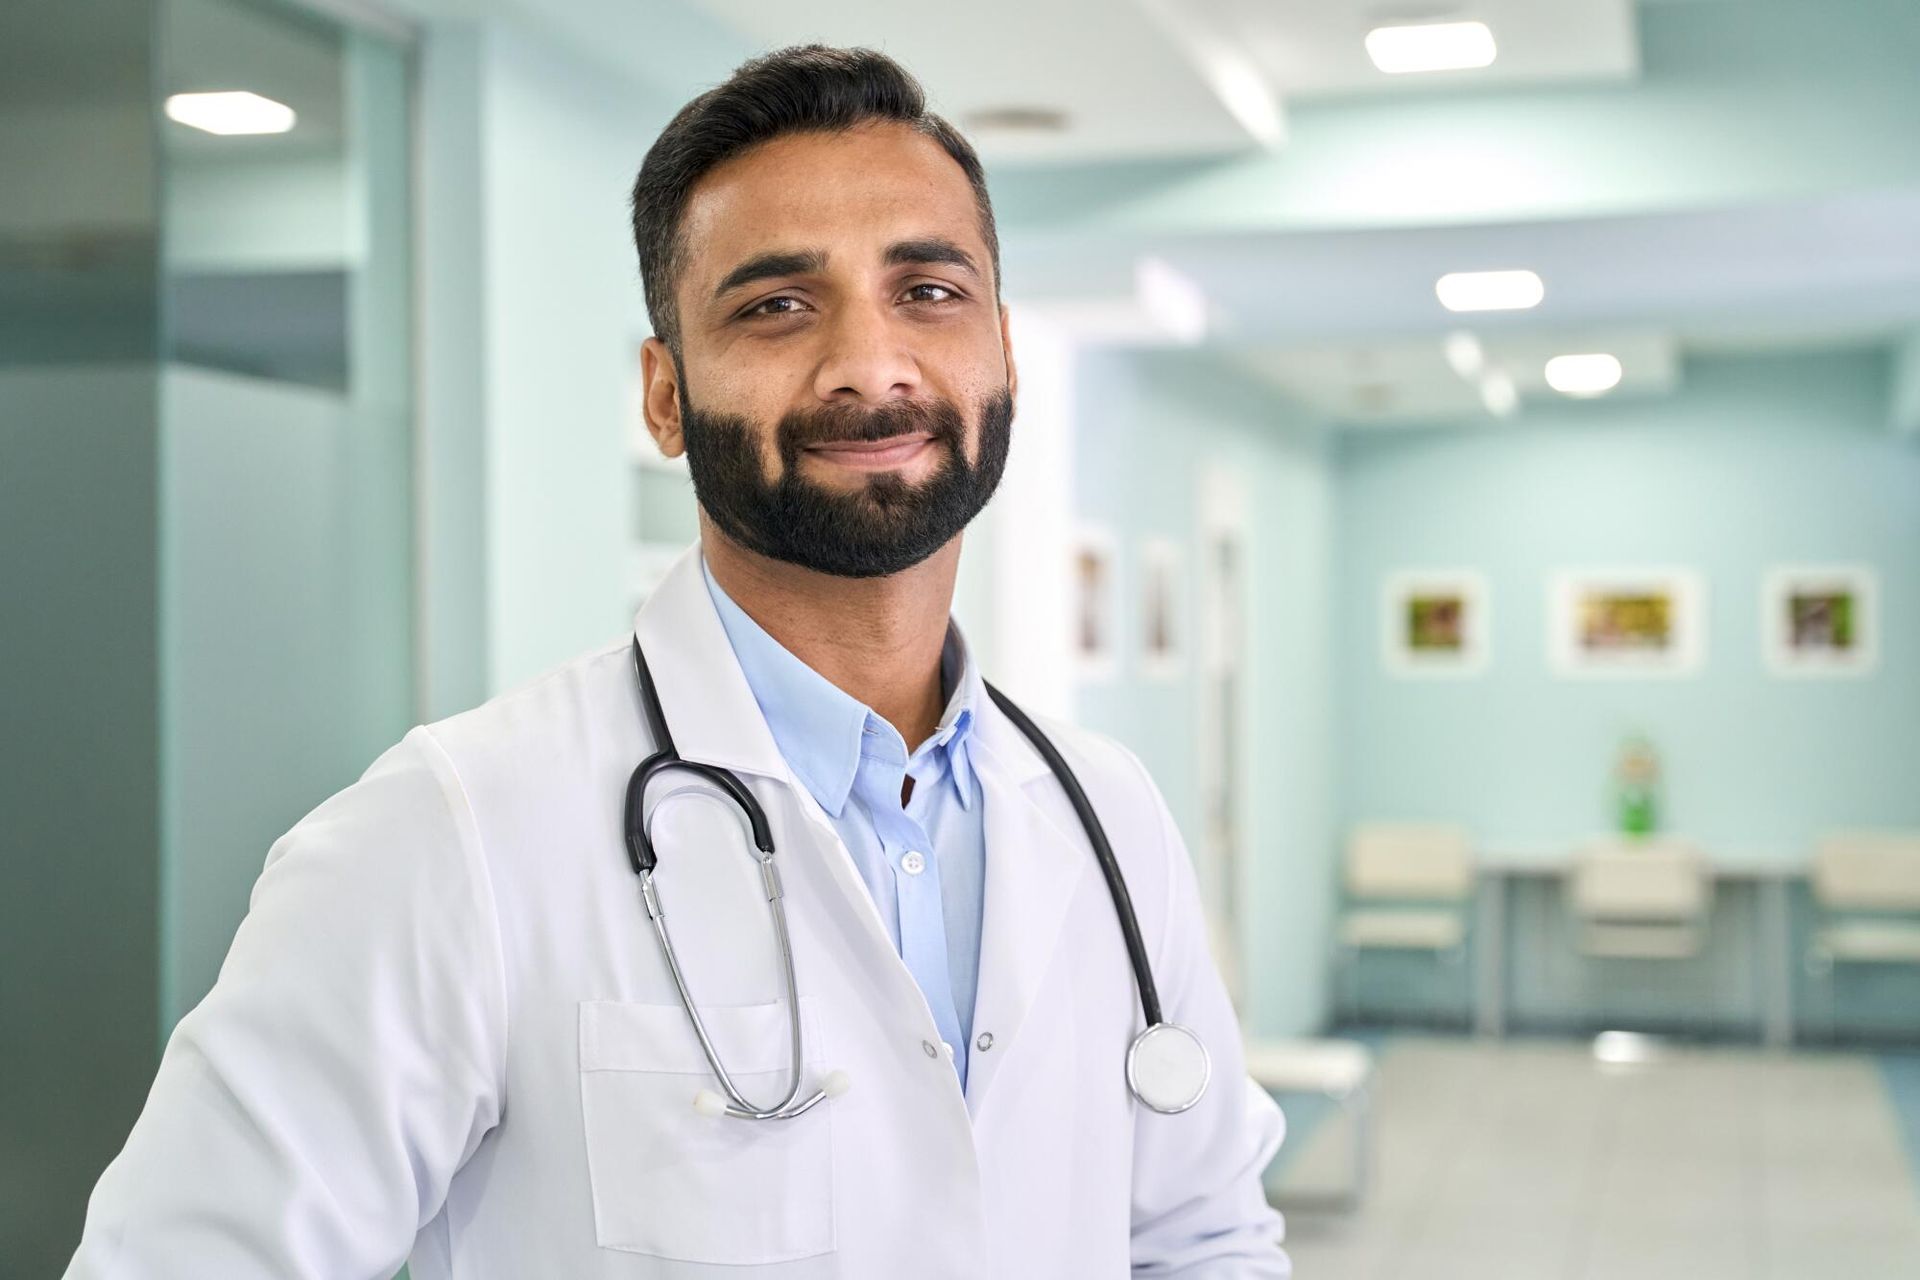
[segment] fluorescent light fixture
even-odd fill
[[[1490,64],[1496,59],[1497,50],[1491,31],[1483,22],[1471,21],[1376,27],[1365,36],[1365,47],[1376,68],[1385,73],[1401,74],[1479,68]]]
[[[180,123],[218,135],[249,135],[285,133],[294,127],[296,113],[286,105],[247,91],[173,94],[166,99],[165,108],[168,117]]]
[[[1443,349],[1446,362],[1458,376],[1464,379],[1471,379],[1477,376],[1485,366],[1485,354],[1482,345],[1474,334],[1463,331],[1457,331],[1446,338]]]
[[[1514,379],[1505,371],[1497,368],[1487,370],[1480,383],[1481,398],[1488,411],[1497,417],[1505,418],[1514,415],[1518,406],[1518,390]]]
[[[1527,309],[1538,305],[1544,296],[1544,286],[1539,276],[1530,270],[1503,270],[1497,271],[1448,273],[1438,279],[1434,289],[1439,300],[1449,311],[1462,312]]]
[[[1546,363],[1544,372],[1547,383],[1554,390],[1571,397],[1588,398],[1605,394],[1619,384],[1623,375],[1622,364],[1616,356],[1605,353],[1584,353],[1555,356]]]

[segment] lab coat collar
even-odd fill
[[[793,778],[748,684],[703,580],[698,541],[679,557],[639,611],[635,625],[671,735],[682,759],[786,781]]]
[[[635,623],[669,727],[682,758],[779,779],[793,778],[742,670],[704,580],[700,547],[697,540],[682,553],[639,611]],[[1004,776],[1020,786],[1049,773],[1045,760],[988,695],[976,663],[968,661],[962,677],[971,684],[966,700],[972,715],[969,749],[993,755]],[[976,775],[981,761],[969,759]]]

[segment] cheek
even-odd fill
[[[744,377],[739,369],[714,369],[705,377],[690,371],[689,381],[698,391],[693,405],[698,412],[744,421],[749,445],[754,453],[757,474],[768,484],[778,482],[783,468],[775,442],[777,423],[788,402],[768,394],[773,390],[768,381]]]

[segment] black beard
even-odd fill
[[[981,404],[979,460],[969,465],[964,455],[964,427],[958,410],[949,401],[892,401],[874,410],[842,403],[782,416],[775,435],[783,470],[771,485],[764,480],[753,430],[744,416],[696,411],[683,393],[681,404],[684,443],[697,498],[709,517],[730,539],[759,554],[838,577],[861,578],[891,575],[920,563],[959,533],[988,502],[1003,474],[1009,448],[1013,400],[1004,388]],[[800,473],[801,452],[809,446],[831,442],[877,440],[912,432],[930,433],[929,445],[946,453],[933,472],[916,486],[893,471],[872,472],[861,487],[844,490],[825,488]]]

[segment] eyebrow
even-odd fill
[[[979,278],[981,273],[972,257],[952,241],[939,237],[926,237],[895,242],[885,252],[884,261],[889,265],[945,264],[958,267]]]
[[[821,249],[766,252],[748,259],[731,270],[718,284],[713,295],[716,300],[749,284],[771,278],[824,272],[828,255]],[[895,242],[887,247],[882,260],[888,265],[946,264],[957,267],[979,278],[980,271],[973,258],[954,242],[940,237],[923,237]]]

